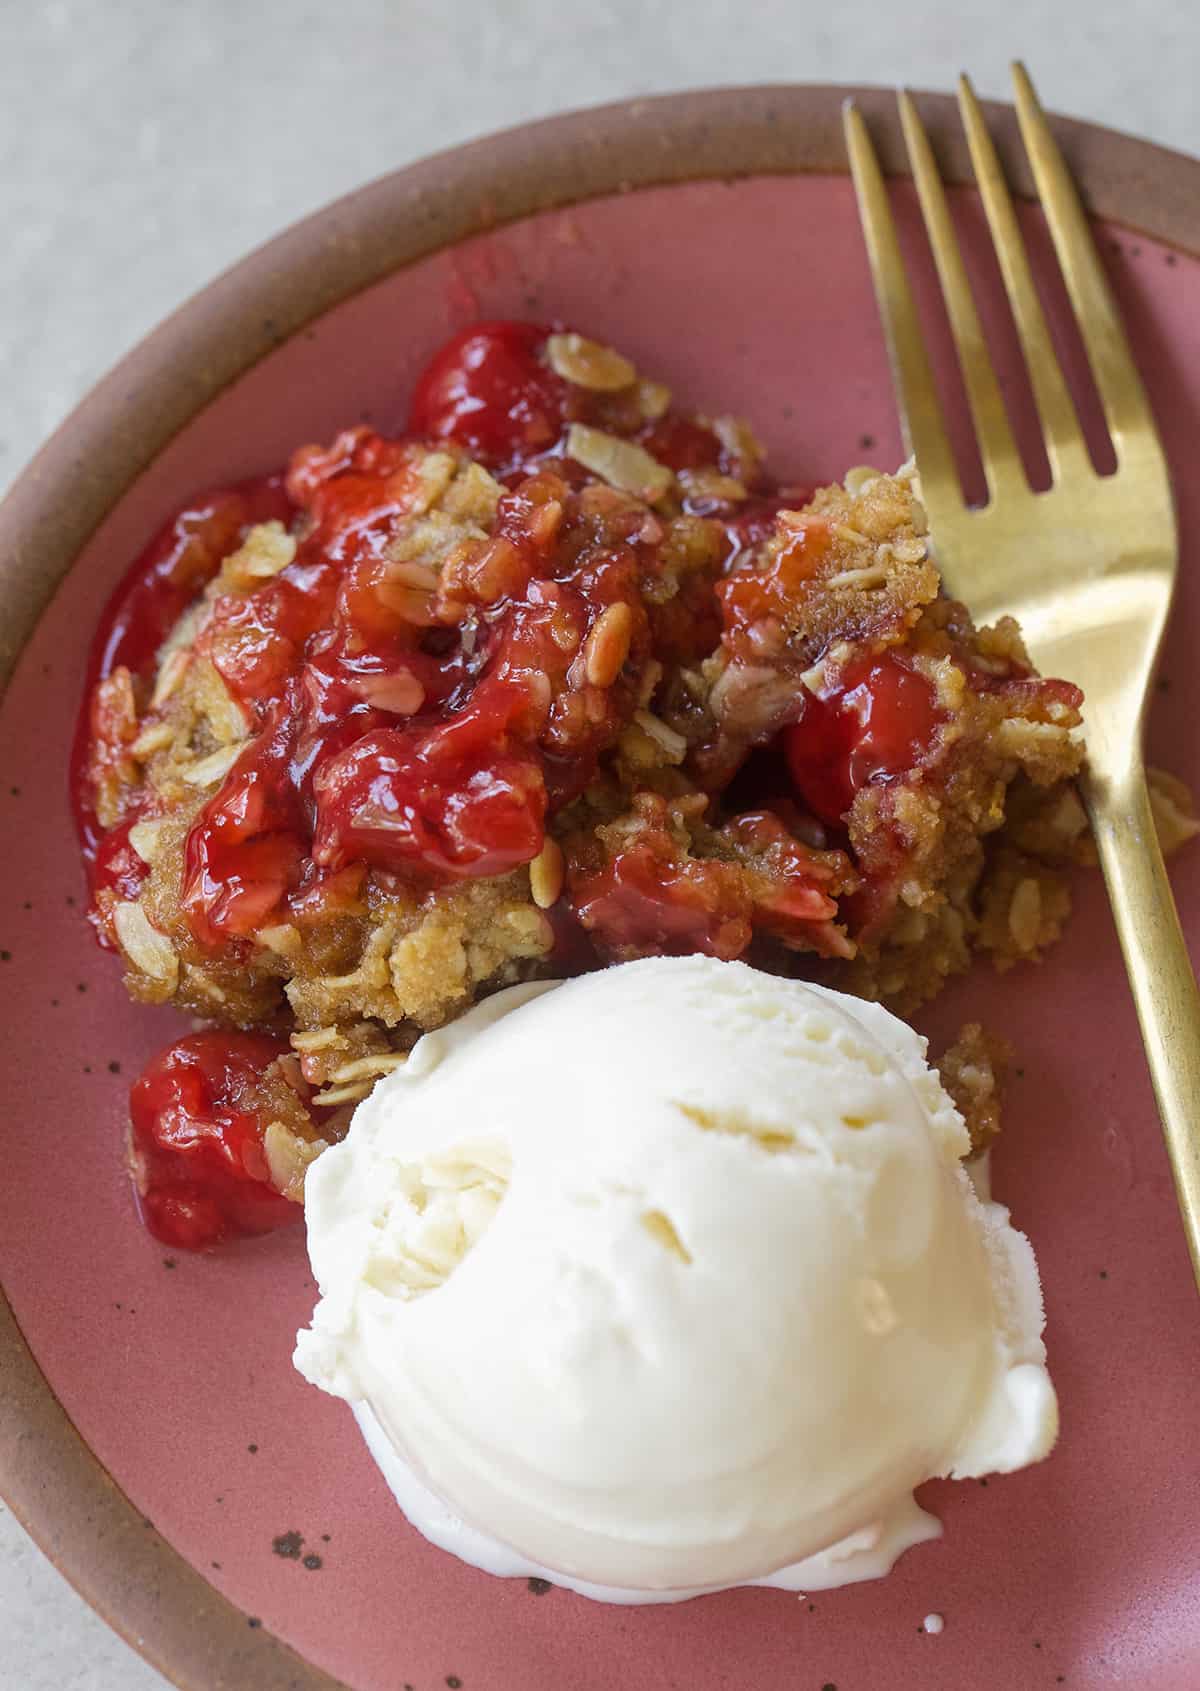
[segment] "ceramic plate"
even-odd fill
[[[1177,1691],[1200,1684],[1195,1428],[1200,1316],[1131,1008],[1099,880],[1081,876],[1070,934],[1043,969],[966,978],[936,1007],[938,1028],[979,1017],[1013,1041],[1019,1055],[994,1182],[1039,1249],[1064,1427],[1047,1464],[1007,1479],[924,1488],[946,1537],[908,1553],[889,1580],[805,1599],[750,1590],[671,1607],[620,1610],[478,1574],[426,1545],[400,1518],[344,1407],[305,1386],[290,1366],[293,1337],[314,1302],[301,1229],[203,1257],[168,1253],[139,1228],[120,1158],[127,1085],[147,1055],[176,1031],[170,1016],[133,1007],[83,921],[84,890],[66,800],[66,758],[89,633],[112,585],[163,517],[193,489],[275,467],[291,447],[357,419],[398,427],[417,368],[445,335],[477,315],[560,318],[621,346],[693,408],[747,413],[786,479],[831,479],[863,459],[891,466],[902,454],[885,358],[838,132],[838,90],[723,92],[642,103],[535,126],[389,177],[295,229],[206,290],[102,383],[25,475],[0,517],[1,621],[15,661],[0,721],[0,978],[4,983],[0,1274],[11,1310],[0,1322],[0,1459],[12,1504],[70,1579],[182,1687],[378,1691],[666,1691],[826,1691],[1125,1686]],[[1182,587],[1149,728],[1152,759],[1199,785],[1200,483],[1194,465],[1200,392],[1200,165],[1099,131],[1063,125],[1162,425],[1177,482],[1184,547]],[[973,194],[960,192],[956,207],[980,285],[994,302],[997,286]],[[1200,935],[1200,847],[1173,867],[1186,924]],[[947,102],[924,103],[954,173],[963,168]],[[889,102],[868,102],[894,162]],[[1032,211],[1024,219],[1043,271],[1046,233]],[[1009,367],[1004,378],[1026,424],[1029,398]],[[940,1636],[921,1631],[929,1611],[946,1617]],[[992,112],[1011,152],[1012,114]]]

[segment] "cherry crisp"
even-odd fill
[[[129,1158],[148,1226],[184,1247],[267,1230],[298,1214],[307,1164],[346,1130],[353,1106],[429,1030],[500,986],[649,954],[701,952],[824,981],[911,1012],[982,948],[1002,966],[1037,957],[1059,934],[1069,897],[1060,873],[1086,830],[1071,778],[1078,767],[1079,690],[1035,674],[1014,623],[976,630],[964,607],[942,596],[913,473],[852,469],[842,486],[778,487],[746,423],[684,414],[621,353],[565,330],[495,321],[473,326],[437,352],[417,387],[403,434],[351,427],[327,444],[300,446],[281,474],[199,495],[165,525],[119,587],[97,636],[77,740],[74,781],[97,939],[120,956],[133,998],[180,1007],[207,1025],[157,1056],[132,1089]],[[995,1127],[992,1050],[975,1027],[946,1061],[979,1146]]]

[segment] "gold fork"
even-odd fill
[[[877,159],[861,112],[849,101],[843,113],[852,173],[908,447],[916,460],[934,548],[946,581],[982,623],[1008,613],[1018,618],[1039,669],[1075,681],[1083,690],[1087,762],[1082,784],[1137,1011],[1197,1281],[1200,1277],[1200,1000],[1158,843],[1145,780],[1141,740],[1146,700],[1174,587],[1178,552],[1171,484],[1156,426],[1077,194],[1025,69],[1013,66],[1019,125],[1116,454],[1116,473],[1101,475],[1094,470],[1051,340],[999,161],[969,80],[960,77],[958,97],[973,166],[1026,362],[1053,478],[1048,492],[1031,491],[1011,431],[927,135],[910,95],[899,95],[903,131],[954,339],[988,488],[987,505],[968,508],[961,489]]]

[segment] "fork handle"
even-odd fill
[[[1196,1279],[1200,1287],[1200,997],[1158,840],[1143,767],[1140,761],[1115,782],[1093,774],[1084,776],[1083,788],[1135,1004]]]

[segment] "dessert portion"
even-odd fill
[[[646,956],[696,953],[826,982],[909,1013],[982,949],[1001,966],[1039,957],[1060,931],[1069,899],[1059,872],[1086,832],[1070,779],[1078,767],[1079,690],[1035,674],[1012,622],[977,631],[963,606],[942,597],[913,474],[858,470],[818,492],[774,484],[749,427],[733,417],[689,417],[620,353],[574,334],[516,322],[477,325],[441,349],[417,387],[405,433],[387,438],[362,425],[294,454],[284,474],[201,497],[174,518],[135,567],[99,630],[77,746],[76,791],[99,941],[119,953],[133,998],[178,1007],[214,1026],[158,1060],[135,1094],[130,1160],[150,1225],[171,1243],[199,1245],[278,1223],[315,1157],[345,1134],[351,1106],[403,1061],[416,1040],[502,987]],[[965,1088],[977,1148],[994,1128],[994,1095]]]
[[[436,1541],[495,1572],[543,1573],[592,1596],[659,1602],[749,1581],[813,1588],[882,1574],[906,1545],[940,1530],[911,1498],[925,1478],[1006,1472],[1045,1457],[1057,1436],[1056,1398],[1044,1365],[1041,1298],[1033,1251],[1000,1206],[980,1201],[962,1166],[969,1136],[912,1031],[880,1006],[710,957],[636,961],[564,983],[515,986],[426,1037],[358,1109],[348,1136],[310,1169],[306,1207],[309,1249],[322,1297],[295,1353],[306,1378],[353,1403],[404,1509]]]

